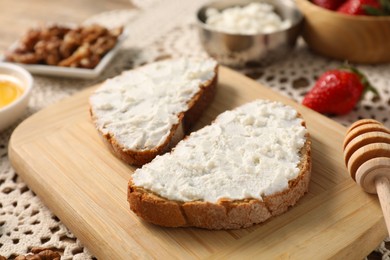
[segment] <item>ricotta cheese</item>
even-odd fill
[[[125,72],[118,76],[106,81],[90,97],[91,108],[94,114],[97,127],[103,134],[111,134],[125,149],[140,150],[148,150],[162,145],[170,133],[171,127],[179,122],[178,114],[188,109],[188,103],[200,90],[202,85],[214,78],[217,64],[215,60],[209,59],[184,58],[175,60],[167,60],[154,63],[132,70]]]
[[[214,203],[223,198],[238,200],[253,198],[261,200],[263,195],[270,195],[282,191],[288,187],[288,181],[297,177],[299,173],[300,151],[306,141],[306,129],[302,124],[302,119],[297,116],[297,111],[290,107],[280,103],[266,100],[258,100],[229,111],[225,112],[218,116],[212,124],[192,133],[189,137],[179,143],[171,153],[156,157],[152,162],[135,171],[133,181],[135,185],[152,191],[167,199],[179,201],[193,201],[200,200]]]
[[[220,11],[214,8],[208,8],[206,11],[206,24],[210,25],[216,30],[228,33],[237,34],[245,34],[250,35],[262,33],[271,33],[285,29],[291,26],[291,21],[287,20],[282,20],[280,16],[274,11],[274,7],[272,5],[265,3],[251,3],[242,7],[238,6],[224,9]]]

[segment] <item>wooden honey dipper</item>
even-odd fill
[[[384,216],[388,232],[390,236],[390,130],[377,121],[370,119],[363,119],[353,123],[347,131],[343,146],[345,163],[351,176],[366,192],[378,195]]]

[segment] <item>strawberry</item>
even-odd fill
[[[381,7],[381,6],[378,0],[348,0],[338,8],[337,11],[338,12],[351,15],[369,15],[369,12],[367,12],[367,9],[374,10],[372,9],[380,11]]]
[[[339,69],[331,70],[326,72],[319,77],[314,86],[305,96],[302,102],[302,104],[316,111],[321,113],[341,115],[350,112],[361,98],[366,91],[372,91],[377,95],[379,95],[375,88],[370,84],[365,76],[355,68],[348,66]]]
[[[316,5],[324,8],[330,10],[335,10],[345,2],[345,0],[312,0],[312,2]]]

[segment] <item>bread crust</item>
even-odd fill
[[[188,110],[181,112],[178,116],[179,122],[172,126],[169,134],[164,143],[159,146],[146,150],[127,149],[120,143],[109,133],[103,133],[98,127],[97,129],[102,140],[114,155],[129,164],[136,166],[141,166],[151,161],[158,155],[168,152],[173,147],[189,133],[191,128],[197,121],[201,115],[215,97],[217,83],[218,81],[218,66],[215,67],[214,73],[214,77],[200,86],[200,89],[188,103]],[[96,126],[97,119],[90,104],[89,110],[91,118]]]
[[[263,202],[257,199],[233,200],[224,199],[214,203],[199,201],[184,202],[169,200],[159,196],[148,190],[134,185],[131,177],[128,184],[128,200],[131,210],[140,217],[147,221],[161,226],[170,227],[196,227],[208,229],[234,229],[245,228],[265,221],[273,216],[277,216],[287,211],[289,207],[295,205],[297,202],[308,190],[311,172],[311,141],[308,132],[306,136],[306,141],[300,152],[301,156],[301,160],[298,166],[300,170],[298,177],[289,181],[289,188],[275,194],[268,196],[263,196]]]

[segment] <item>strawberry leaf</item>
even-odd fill
[[[380,10],[380,14],[378,15],[387,16],[385,15],[390,15],[390,0],[379,0]],[[373,11],[375,13],[377,12],[374,10],[365,10],[369,12]],[[367,8],[370,9],[372,8]],[[369,14],[371,13],[366,13]],[[372,14],[375,15],[377,14]]]
[[[361,6],[363,7],[362,8],[367,15],[376,16],[385,16],[390,15],[390,0],[379,0],[378,3],[379,3],[379,7],[365,4]]]
[[[363,94],[362,92],[361,98],[363,98],[366,93],[371,91],[372,92],[373,92],[375,96],[380,97],[380,95],[376,88],[373,86],[365,75],[355,67],[352,66],[347,63],[340,67],[340,69],[348,70],[356,74],[360,79],[360,80],[364,87]]]
[[[387,14],[384,11],[384,10],[367,5],[363,5],[362,7],[366,14],[372,16],[383,16]]]

